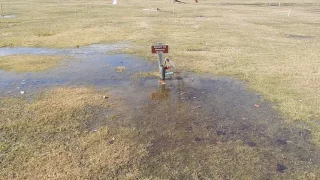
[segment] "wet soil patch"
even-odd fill
[[[280,145],[286,145],[287,143],[287,141],[283,139],[277,139],[276,142]]]
[[[130,113],[130,117],[123,117],[132,123],[129,125],[142,130],[152,141],[149,151],[152,152],[152,156],[158,157],[165,152],[175,152],[188,145],[189,148],[204,144],[212,146],[224,146],[224,144],[241,141],[244,145],[252,148],[265,149],[269,149],[284,155],[287,159],[280,159],[274,158],[271,152],[264,155],[265,166],[275,167],[273,172],[286,172],[288,167],[294,162],[305,164],[312,162],[315,166],[320,164],[320,149],[310,141],[311,136],[305,129],[299,128],[294,125],[288,127],[279,114],[273,109],[271,104],[262,100],[261,95],[247,91],[245,86],[242,82],[238,82],[228,78],[215,77],[211,75],[198,75],[184,72],[167,81],[165,85],[158,85],[157,79],[147,78],[140,79],[135,83],[139,84],[133,92],[128,94],[134,94],[135,98],[128,97],[128,101],[132,103],[131,106],[140,106],[138,112],[136,109]],[[278,164],[286,163],[286,169],[273,163],[278,160]],[[154,94],[166,94],[155,99]],[[259,108],[255,107],[254,104],[260,104]],[[197,143],[192,145],[192,142]]]
[[[284,171],[288,169],[285,165],[279,164],[277,164],[276,169],[277,171],[283,173]]]
[[[250,141],[246,143],[249,147],[253,147],[257,146],[255,142]]]
[[[217,129],[216,134],[219,136],[226,135],[226,133],[224,131],[218,130]]]

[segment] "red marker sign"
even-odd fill
[[[152,52],[153,54],[168,53],[168,45],[154,45],[156,46],[152,46],[152,47],[151,50],[152,48]]]

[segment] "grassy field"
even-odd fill
[[[0,18],[0,47],[51,47],[58,48],[75,47],[98,43],[128,42],[132,47],[124,52],[156,61],[156,57],[150,54],[150,46],[158,42],[170,44],[170,56],[179,69],[203,73],[210,73],[229,76],[246,81],[249,88],[262,94],[268,100],[275,103],[275,108],[284,114],[289,124],[298,119],[308,123],[312,128],[314,142],[320,145],[320,94],[320,3],[314,0],[282,0],[274,1],[252,0],[218,0],[214,1],[204,0],[196,4],[192,0],[184,1],[188,4],[179,4],[166,0],[144,1],[122,0],[114,7],[111,1],[91,0],[48,0],[44,1],[38,0],[1,0],[3,14],[15,14],[16,18]],[[41,96],[31,104],[22,99],[8,98],[0,100],[0,109],[2,121],[1,132],[0,150],[8,154],[0,156],[3,171],[0,171],[2,177],[15,178],[15,171],[20,171],[19,177],[29,178],[36,174],[38,179],[52,177],[68,179],[72,177],[93,178],[100,175],[97,171],[105,172],[107,177],[132,178],[137,177],[152,178],[153,171],[144,167],[147,144],[136,138],[138,133],[133,129],[128,128],[120,129],[99,129],[98,133],[90,132],[82,124],[95,113],[89,110],[84,111],[88,106],[112,108],[107,101],[88,97],[99,97],[103,94],[89,88],[71,89],[56,89]],[[19,56],[0,57],[0,69],[19,71],[38,71],[56,66],[61,57]],[[251,177],[262,169],[251,169],[251,163],[261,164],[264,153],[255,154],[250,148],[235,144],[234,148],[226,146],[220,154],[227,157],[230,150],[239,162],[250,162],[242,165],[248,174],[239,173],[238,177]],[[221,166],[235,173],[237,169],[212,153],[220,151],[214,147],[201,147],[201,149],[193,149],[194,155],[205,154],[218,161],[212,162],[205,161],[202,167],[208,167],[208,171],[217,176],[228,174],[214,169]],[[190,172],[187,177],[197,177],[192,172],[202,168],[194,164],[179,170],[179,165],[174,166],[178,172]],[[319,172],[309,174],[297,171],[290,177],[315,179]],[[44,69],[25,68],[27,64],[38,59],[43,62]],[[164,174],[169,173],[168,166],[157,167],[157,159],[148,165],[156,167]],[[162,154],[162,159],[177,157],[180,152],[171,152],[174,154]],[[115,137],[115,146],[103,146],[97,142],[112,143]],[[23,63],[16,64],[12,61],[17,59]],[[114,164],[114,169],[108,169],[110,164]],[[121,152],[121,158],[117,157],[117,152]],[[160,11],[149,10],[159,7]],[[275,159],[281,157],[275,152]],[[90,162],[81,166],[82,161]],[[65,131],[66,128],[73,131]]]
[[[30,0],[26,1],[13,0],[9,2],[2,0],[4,14],[16,14],[16,18],[0,19],[0,46],[5,47],[19,46],[28,47],[56,47],[60,48],[82,46],[95,43],[111,43],[121,41],[130,42],[133,47],[126,52],[150,59],[156,59],[150,52],[150,45],[160,41],[170,45],[170,56],[181,69],[223,75],[227,75],[248,81],[249,87],[265,95],[266,99],[276,102],[278,108],[291,119],[300,119],[308,121],[319,120],[320,109],[319,105],[320,99],[319,95],[320,87],[319,79],[320,53],[319,32],[320,4],[316,2],[291,0],[277,2],[251,1],[246,0],[236,1],[202,1],[197,4],[187,0],[187,4],[173,4],[169,1],[154,1],[150,2],[123,0],[117,6],[113,6],[107,1],[61,1],[57,0],[45,1]],[[160,8],[158,12],[147,10],[153,8]]]

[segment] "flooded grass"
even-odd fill
[[[319,175],[320,149],[311,142],[312,135],[308,125],[300,126],[293,124],[286,124],[278,113],[259,95],[247,91],[243,83],[210,75],[199,75],[183,72],[177,72],[167,80],[165,85],[159,85],[156,70],[157,66],[127,55],[110,55],[105,53],[109,46],[93,45],[92,46],[70,49],[5,48],[0,50],[1,57],[6,58],[14,56],[27,57],[29,52],[35,56],[70,55],[75,59],[63,65],[41,72],[16,73],[1,71],[0,91],[1,137],[1,176],[8,179],[21,178],[113,178],[130,179],[134,178],[145,179],[213,179],[254,178],[263,179],[268,177],[279,178],[305,178]],[[108,91],[103,90],[106,86],[114,88]],[[87,87],[94,85],[97,89]]]
[[[140,72],[135,75],[136,78],[140,78],[153,77],[159,77],[160,76],[158,72],[154,71],[149,71],[151,72]]]
[[[136,76],[137,73],[143,73],[152,70],[154,67],[152,63],[144,61],[135,57],[123,54],[113,55],[109,55],[108,52],[120,49],[125,45],[98,45],[94,45],[76,48],[62,49],[30,48],[0,48],[0,79],[0,95],[20,95],[21,90],[25,92],[27,96],[32,95],[47,88],[51,88],[52,86],[67,85],[95,85],[100,87],[105,86],[120,86],[131,83],[131,77]],[[61,57],[61,59],[73,59],[69,61],[55,61],[50,58],[53,57]],[[44,60],[40,58],[48,58]]]
[[[17,72],[35,72],[44,71],[52,68],[58,65],[62,60],[67,58],[68,57],[56,56],[52,56],[46,55],[48,56],[42,55],[12,55],[10,56],[0,56],[0,70],[10,71]]]
[[[53,89],[40,94],[37,98],[30,101],[24,98],[2,97],[0,103],[0,112],[2,119],[0,126],[1,144],[0,148],[1,158],[1,176],[7,179],[26,178],[56,178],[61,179],[86,178],[157,179],[264,179],[268,178],[277,179],[314,179],[320,175],[319,167],[320,163],[320,149],[310,142],[310,132],[296,125],[286,124],[268,104],[260,101],[260,96],[246,91],[242,84],[227,79],[189,74],[181,74],[176,78],[167,81],[166,85],[158,85],[157,78],[147,77],[138,79],[131,85],[107,90],[84,87],[62,87]],[[258,102],[262,106],[258,108],[253,105]]]

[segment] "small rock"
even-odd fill
[[[258,108],[261,106],[258,104],[254,104],[255,107]]]
[[[191,127],[187,127],[186,130],[188,131],[192,131],[193,128],[190,126]]]
[[[276,170],[279,172],[283,173],[286,169],[287,171],[287,167],[281,164],[277,164]]]
[[[114,136],[108,143],[111,144],[113,144],[115,140]]]
[[[221,141],[217,141],[217,143],[218,145],[222,145],[222,142]]]
[[[201,106],[197,106],[197,109],[201,108]]]
[[[108,99],[110,97],[107,96],[103,96],[103,99]]]
[[[311,136],[311,131],[306,129],[299,131],[299,135],[305,138],[307,138]]]
[[[217,130],[216,133],[218,136],[225,135],[226,133],[220,130]]]
[[[197,136],[194,140],[197,142],[200,142],[202,139],[198,137]]]
[[[255,147],[256,145],[257,144],[251,141],[246,143],[248,144],[247,145],[250,147]]]
[[[287,143],[287,141],[282,139],[277,139],[276,142],[280,145],[286,145]]]
[[[20,91],[20,94],[23,94],[21,95],[25,94],[25,91]]]

